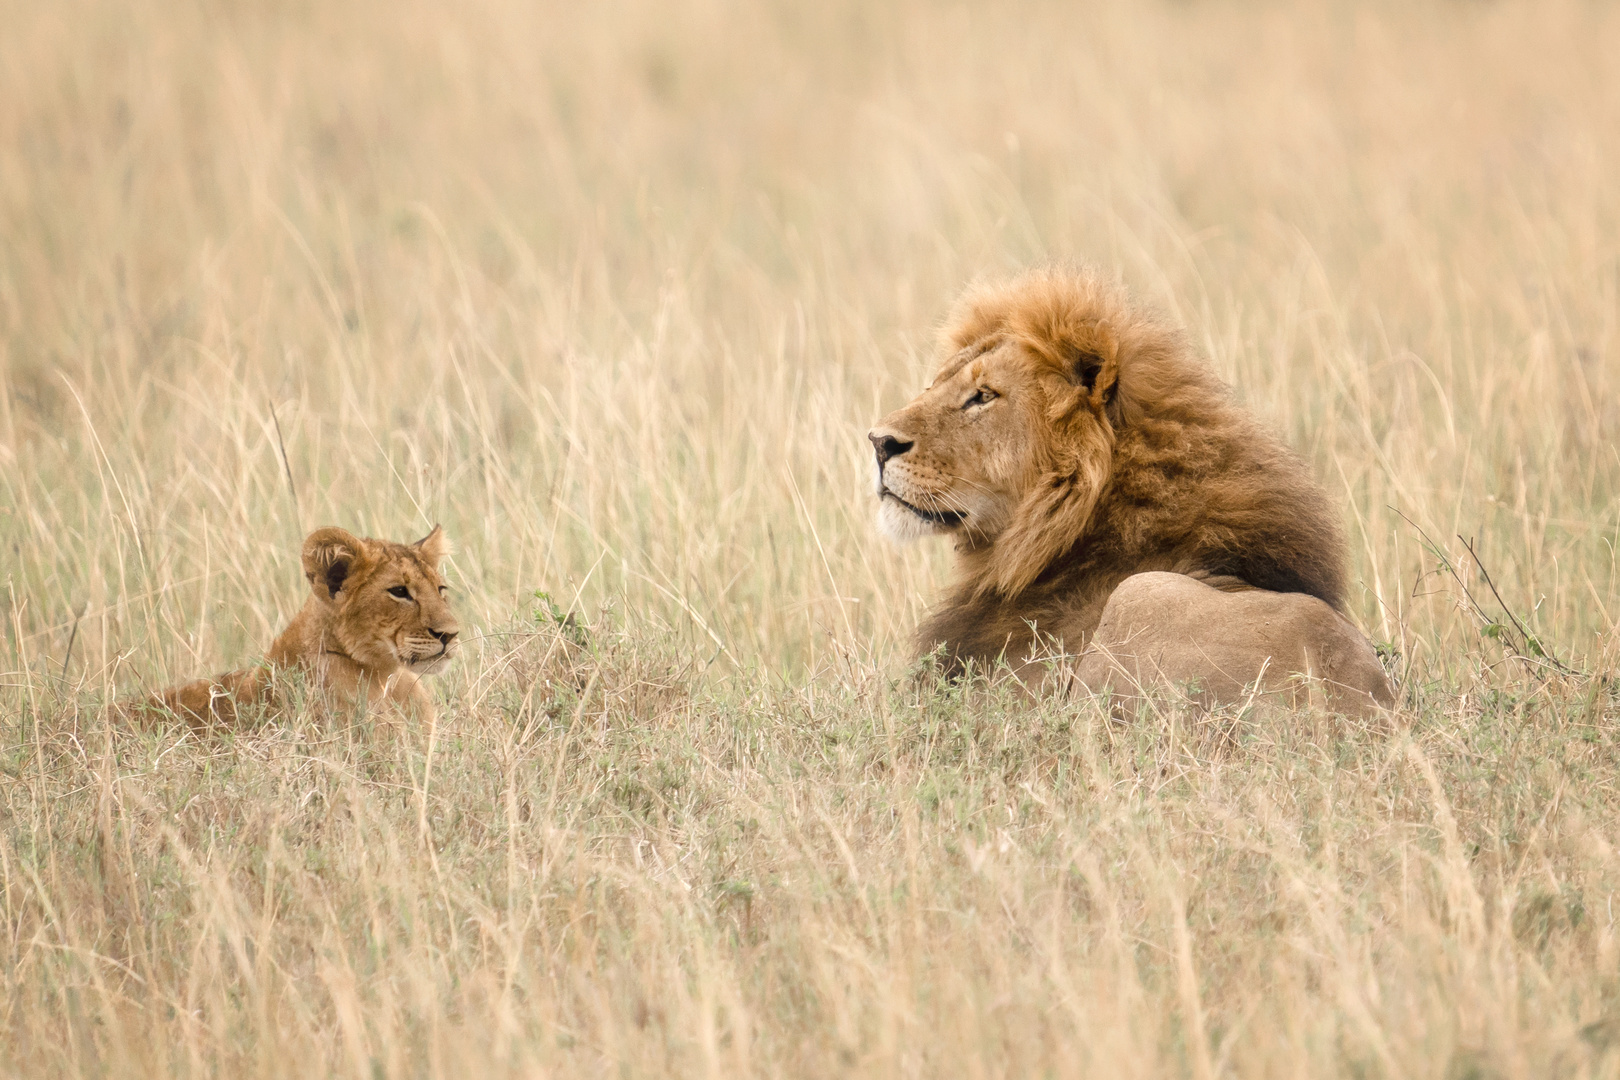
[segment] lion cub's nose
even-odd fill
[[[897,437],[893,432],[879,429],[870,432],[868,438],[875,448],[878,465],[882,465],[892,458],[904,454],[914,446],[914,441],[905,441]]]
[[[458,636],[458,632],[454,630],[448,631],[430,630],[430,633],[446,647]]]

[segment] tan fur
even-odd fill
[[[951,665],[1021,659],[1057,641],[1073,653],[1085,647],[1116,587],[1134,573],[1160,571],[1233,580],[1238,586],[1314,596],[1332,611],[1344,611],[1346,543],[1324,493],[1295,455],[1232,401],[1226,388],[1199,362],[1182,336],[1135,306],[1123,289],[1090,270],[1041,269],[1004,283],[971,288],[957,304],[941,336],[942,365],[932,385],[905,407],[883,418],[869,436],[878,452],[879,524],[896,539],[943,532],[957,540],[958,580],[945,601],[921,626],[919,644],[925,652],[943,643]]]
[[[303,607],[273,643],[261,666],[194,681],[156,694],[125,712],[149,714],[167,709],[196,726],[235,725],[239,706],[276,704],[276,673],[297,668],[327,703],[345,709],[379,706],[431,720],[434,714],[431,699],[419,679],[446,666],[457,650],[458,624],[447,603],[439,567],[450,546],[438,525],[427,537],[411,545],[357,537],[338,527],[319,528],[304,540],[301,563],[311,591]],[[405,589],[409,597],[394,596],[390,590]]]
[[[1337,714],[1364,715],[1393,706],[1395,694],[1372,646],[1347,618],[1317,598],[1303,594],[1223,588],[1181,574],[1150,572],[1128,577],[1111,595],[1090,644],[1075,666],[1075,676],[1089,689],[1129,699],[1154,686],[1168,684],[1187,688],[1204,704],[1277,697],[1288,705],[1318,704]]]

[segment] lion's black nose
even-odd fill
[[[878,463],[880,467],[891,458],[904,454],[914,446],[914,441],[905,441],[897,437],[891,431],[874,430],[867,435],[875,450]]]
[[[457,631],[450,631],[430,630],[430,633],[446,647],[457,637]]]

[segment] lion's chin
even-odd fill
[[[934,517],[926,516],[888,492],[879,497],[878,525],[881,532],[894,542],[906,543],[925,537],[952,533],[961,528],[962,518],[958,517],[953,520],[940,520]]]
[[[410,671],[418,675],[432,675],[440,673],[448,667],[452,658],[450,653],[441,653],[427,659],[412,661],[407,666]]]

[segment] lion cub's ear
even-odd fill
[[[324,527],[311,533],[304,542],[302,553],[302,564],[305,575],[317,597],[329,601],[338,593],[349,576],[354,562],[363,551],[362,541],[340,527]]]
[[[430,533],[413,545],[420,551],[424,559],[437,568],[442,561],[452,550],[452,545],[444,533],[440,525],[436,523]]]

